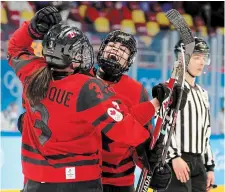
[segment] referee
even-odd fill
[[[196,77],[201,75],[204,67],[210,63],[209,54],[209,48],[206,42],[202,38],[195,37],[195,48],[189,63],[187,71],[185,75],[185,86],[189,91],[186,105],[183,110],[179,111],[175,130],[168,153],[169,162],[172,168],[172,180],[166,192],[172,192],[176,191],[183,192],[204,192],[209,191],[214,183],[214,168],[215,166],[209,141],[211,133],[209,106],[208,96],[208,92],[195,83]],[[181,47],[184,44],[180,40],[175,47],[175,53],[177,58]]]

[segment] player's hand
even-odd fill
[[[151,151],[149,148],[150,143],[150,139],[147,140],[147,141],[139,145],[135,148],[140,161],[142,161],[143,166],[147,168],[148,170],[149,166],[153,168],[155,165],[161,162],[162,154],[164,147],[165,146],[157,141],[154,148]]]
[[[161,83],[153,87],[152,92],[152,96],[158,100],[160,104],[161,105],[166,98],[168,98],[170,91],[166,86],[166,84]],[[181,86],[176,84],[173,89],[171,104],[170,102],[169,107],[173,109],[176,108],[177,103],[179,99],[181,91]],[[185,107],[189,90],[186,87],[183,92],[181,101],[179,109],[181,110],[182,109]]]
[[[189,179],[189,174],[190,170],[187,163],[180,157],[176,157],[178,158],[174,158],[172,161],[172,166],[178,180],[179,180],[183,183],[186,183]]]
[[[151,101],[151,102],[153,105],[155,109],[155,111],[158,111],[160,109],[160,105],[161,105],[158,100],[157,98],[153,98]]]
[[[45,7],[38,11],[35,15],[31,20],[28,29],[28,31],[30,35],[33,39],[37,39],[42,40],[44,36],[49,30],[52,26],[61,22],[62,20],[62,18],[60,14],[56,8],[51,6],[47,6],[49,7]]]
[[[212,188],[213,183],[214,185],[214,172],[213,171],[209,171],[208,173],[207,171],[207,192],[209,192]]]
[[[161,83],[157,84],[159,85],[154,86],[152,90],[152,94],[153,98],[155,98],[159,101],[160,105],[161,105],[163,101],[167,98],[169,94],[169,90],[166,86],[165,84]]]

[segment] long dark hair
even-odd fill
[[[50,69],[48,68],[50,67],[45,66],[36,71],[29,77],[28,81],[28,85],[26,91],[26,96],[28,99],[31,105],[32,106],[33,106],[39,103],[42,99],[46,98],[50,82],[52,78],[52,74]]]

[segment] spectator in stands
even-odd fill
[[[174,0],[173,4],[173,8],[180,12],[182,15],[184,13],[184,9],[183,6],[184,2],[180,1],[176,1],[176,3]]]
[[[157,13],[158,12],[162,11],[160,4],[158,2],[154,2],[150,4],[150,11],[153,12]]]

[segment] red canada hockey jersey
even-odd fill
[[[29,179],[41,182],[72,182],[93,180],[101,177],[101,131],[109,139],[125,145],[136,146],[143,142],[149,138],[149,132],[142,127],[151,119],[154,114],[155,110],[152,104],[148,102],[131,107],[127,107],[121,99],[117,97],[113,89],[110,89],[101,81],[86,75],[78,74],[74,74],[60,80],[51,82],[48,90],[47,97],[41,101],[39,105],[31,107],[23,92],[24,104],[27,114],[23,116],[22,151],[22,164],[24,176]],[[9,60],[9,64],[13,67],[23,86],[25,92],[28,77],[37,70],[41,70],[46,64],[44,58],[34,56],[31,46],[32,40],[28,33],[28,28],[29,22],[25,22],[13,35],[10,40],[8,48]]]
[[[103,147],[103,180],[102,178],[103,184],[108,184],[118,186],[129,186],[134,184],[134,180],[135,162],[140,167],[142,167],[142,163],[138,160],[136,152],[128,145],[112,141],[106,136],[102,133]],[[114,89],[118,97],[123,100],[126,105],[130,107],[137,105],[141,103],[149,100],[148,94],[144,87],[140,83],[126,75],[122,75],[121,79],[117,83],[105,82],[108,84]],[[149,130],[151,130],[151,125],[150,120],[144,127]],[[94,75],[96,75],[96,71],[95,69],[90,72]]]
[[[108,184],[118,186],[129,186],[134,184],[134,177],[135,165],[134,161],[138,159],[133,159],[136,155],[131,149],[128,145],[116,142],[110,142],[108,138],[103,133],[103,158],[102,162],[103,166],[103,184]],[[138,104],[149,100],[148,94],[144,87],[138,82],[126,75],[123,75],[118,83],[112,84],[111,85],[115,91],[118,97],[122,99],[126,104],[126,105],[130,107],[134,106]],[[151,125],[150,122],[145,125],[145,129],[151,129]]]

